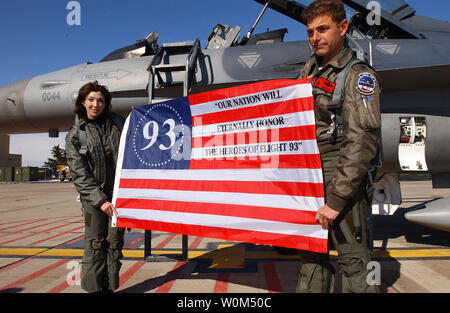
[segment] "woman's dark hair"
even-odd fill
[[[339,24],[341,22],[346,18],[346,13],[345,8],[341,0],[316,0],[309,5],[302,13],[302,18],[306,25],[307,24],[316,17],[323,14],[329,14],[335,22]]]
[[[111,110],[111,96],[109,92],[105,86],[101,85],[96,81],[90,82],[82,86],[79,91],[75,104],[74,113],[78,115],[78,117],[86,119],[87,115],[86,110],[83,104],[90,92],[101,92],[105,100],[105,107],[101,115],[101,116],[108,115]]]

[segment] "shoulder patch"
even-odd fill
[[[366,72],[359,74],[359,77],[357,81],[357,85],[356,89],[362,94],[366,96],[369,96],[375,93],[376,83],[376,78],[371,74],[367,72]]]

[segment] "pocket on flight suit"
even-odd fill
[[[90,227],[91,226],[92,214],[88,212],[85,210],[83,210],[84,217],[85,221],[85,225],[86,227]]]
[[[299,278],[296,291],[298,293],[329,293],[333,291],[334,287],[334,275],[335,271],[332,265],[328,261],[325,263],[306,263],[302,264]]]
[[[94,238],[96,239],[92,239],[84,243],[89,246],[85,248],[83,258],[83,264],[88,264],[97,263],[105,259],[106,247],[106,240],[103,238]]]
[[[106,240],[102,237],[98,237],[85,242],[86,247],[85,248],[83,257],[82,262],[82,274],[81,287],[85,290],[91,292],[95,292],[103,290],[106,261]]]
[[[381,114],[378,106],[374,105],[369,99],[374,96],[368,96],[358,95],[358,101],[357,108],[358,116],[360,123],[364,130],[368,131],[370,130],[377,129],[381,127]]]
[[[319,253],[301,250],[299,252],[302,263],[296,292],[301,293],[319,293],[330,292],[334,286],[334,276],[335,270],[330,262],[328,254]]]
[[[313,276],[314,278],[314,273],[318,267],[318,265],[317,264],[309,263],[310,264],[303,263],[300,270],[300,273],[296,290],[297,293],[299,293],[320,292],[321,291],[313,290],[312,286]]]

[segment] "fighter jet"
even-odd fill
[[[303,24],[301,13],[313,0],[254,0],[263,5],[252,27],[245,34],[239,25],[232,27],[220,23],[213,27],[205,48],[201,49],[199,38],[193,42],[158,43],[159,35],[155,31],[136,43],[113,51],[97,63],[85,63],[14,83],[0,88],[0,133],[12,134],[49,132],[49,136],[57,136],[60,131],[67,131],[74,121],[73,107],[79,88],[87,82],[96,80],[109,88],[113,97],[114,110],[125,115],[130,111],[131,105],[137,106],[196,93],[260,81],[276,79],[293,79],[297,77],[305,62],[313,53],[308,41],[284,42],[286,28],[254,34],[254,29],[269,8]],[[382,118],[381,151],[382,164],[376,184],[377,190],[374,199],[381,206],[401,203],[399,183],[389,173],[431,173],[434,188],[450,187],[450,145],[446,144],[449,140],[450,128],[450,23],[418,15],[412,7],[402,0],[379,0],[380,8],[365,0],[344,0],[350,27],[347,36],[348,42],[359,58],[366,60],[380,75],[383,88],[381,103]],[[449,221],[450,207],[444,202],[428,203],[425,212],[412,212],[406,216],[409,220],[450,231],[449,223],[443,223],[443,216]]]

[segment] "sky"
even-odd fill
[[[70,0],[2,0],[0,15],[0,86],[86,62],[97,62],[114,50],[134,43],[153,31],[159,32],[159,43],[169,42],[192,41],[199,38],[204,49],[208,37],[216,24],[226,24],[233,27],[237,25],[242,26],[241,37],[252,25],[263,6],[251,0],[130,0],[126,1],[100,0],[78,0],[79,10],[71,5]],[[58,144],[63,148],[65,133],[60,133],[59,138],[49,138],[47,134],[10,135],[10,154],[22,154],[22,166],[42,166],[49,156],[51,148]],[[257,27],[255,33],[287,27],[288,31],[284,41],[302,40],[306,39],[304,26],[272,10],[267,10]],[[442,20],[449,20],[450,4],[449,0],[406,0],[419,14]],[[69,25],[67,19],[76,22],[75,15],[79,11],[80,25]]]

